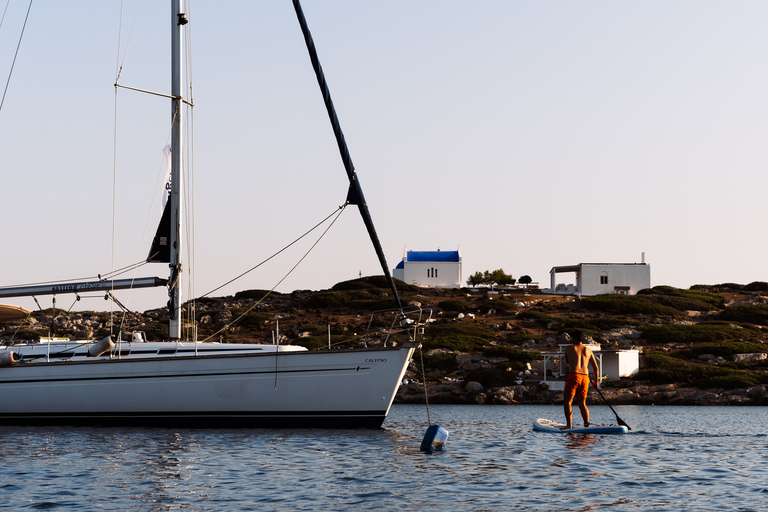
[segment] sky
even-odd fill
[[[516,278],[527,274],[546,288],[552,266],[607,262],[650,264],[652,286],[767,281],[765,226],[768,155],[768,3],[757,1],[504,1],[305,0],[303,5],[344,133],[391,270],[406,250],[461,250],[464,282],[474,272],[501,268]],[[159,183],[171,124],[167,99],[113,87],[120,65],[120,84],[165,93],[170,91],[168,2],[141,2],[121,2],[39,0],[33,4],[0,114],[0,168],[3,247],[0,286],[92,277],[144,260],[160,216]],[[203,295],[266,259],[339,208],[346,198],[347,181],[291,1],[193,2],[188,9],[194,110],[190,193],[195,222],[183,268],[195,281],[185,285],[184,298]],[[349,207],[297,268],[285,276],[319,238],[318,232],[214,295],[223,297],[245,289],[318,290],[381,270],[357,210]],[[0,27],[0,79],[4,88],[29,3],[13,0]],[[166,292],[160,288],[116,294],[129,309],[142,311],[166,305]],[[75,310],[109,310],[102,296],[59,296],[56,307]],[[144,265],[137,275],[167,276],[166,264]],[[31,298],[6,298],[1,301],[37,309]],[[42,308],[52,305],[49,296],[39,298]]]

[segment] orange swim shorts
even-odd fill
[[[573,373],[569,373],[566,378],[566,381],[564,389],[564,398],[570,402],[572,402],[576,397],[580,401],[586,400],[590,380],[588,375]]]

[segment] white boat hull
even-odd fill
[[[23,361],[0,369],[0,423],[31,424],[132,424],[145,425],[236,426],[379,427],[385,419],[414,350],[414,345],[408,347],[375,349],[246,353],[215,353],[204,355],[165,355],[116,358],[80,356],[61,361],[45,360]]]

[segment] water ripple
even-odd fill
[[[427,455],[418,450],[427,425],[424,408],[416,406],[395,406],[383,429],[358,431],[300,429],[279,431],[254,429],[188,430],[124,428],[6,428],[0,435],[0,510],[126,510],[151,511],[312,510],[395,510],[406,507],[445,511],[525,510],[530,511],[587,510],[644,511],[680,510],[681,502],[692,511],[759,510],[768,507],[768,471],[763,430],[765,411],[757,408],[619,407],[621,417],[637,430],[621,437],[532,432],[531,423],[537,417],[559,418],[560,406],[431,406],[432,415],[451,432],[446,451]],[[593,407],[592,416],[608,424],[614,417],[606,407]]]

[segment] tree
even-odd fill
[[[515,282],[515,278],[508,274],[507,274],[500,268],[489,273],[485,272],[488,276],[488,284],[492,285],[495,284],[500,286],[513,285]]]
[[[522,284],[529,284],[532,282],[532,278],[528,275],[522,275],[518,280],[519,283]]]
[[[484,284],[484,277],[482,273],[480,272],[476,272],[468,278],[467,283],[470,287],[475,287],[481,284]]]
[[[498,285],[499,286],[514,285],[516,279],[510,275],[505,273],[502,269],[498,269],[491,272],[487,271],[474,273],[467,281],[468,286],[474,287],[482,284],[492,286]]]

